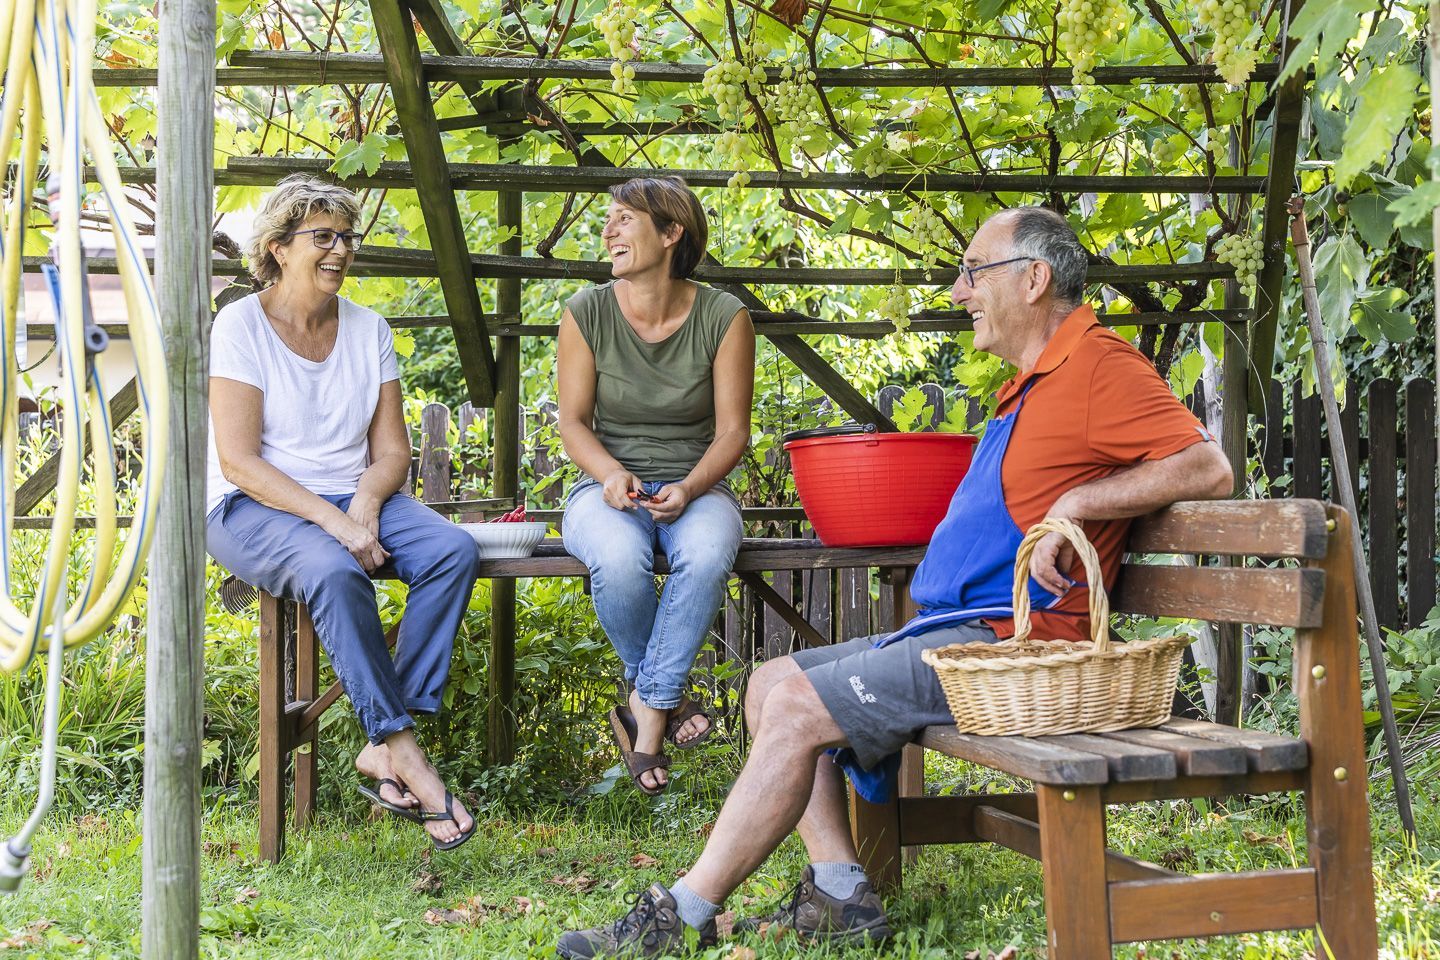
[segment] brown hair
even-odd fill
[[[683,179],[677,176],[634,178],[611,186],[607,192],[615,201],[631,209],[649,215],[659,233],[664,234],[677,225],[682,228],[682,234],[675,246],[670,269],[671,276],[678,279],[690,278],[705,253],[709,233],[705,212],[699,200]]]

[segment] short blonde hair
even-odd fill
[[[685,279],[690,277],[704,256],[708,239],[708,226],[703,206],[681,177],[669,176],[630,179],[610,186],[607,191],[615,201],[633,210],[650,215],[658,233],[665,234],[674,225],[679,225],[683,232],[675,247],[670,271],[672,278]]]
[[[361,217],[360,203],[353,191],[307,174],[293,174],[284,178],[266,198],[254,222],[254,231],[246,252],[252,276],[263,286],[269,286],[280,279],[281,268],[269,248],[271,242],[286,242],[294,230],[313,214],[324,213],[344,220],[352,229]]]

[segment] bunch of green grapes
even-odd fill
[[[787,63],[781,70],[781,82],[776,85],[770,97],[769,106],[775,120],[780,123],[791,123],[803,127],[816,126],[821,110],[820,99],[813,85],[816,74],[810,70],[797,71]]]
[[[1228,155],[1228,138],[1223,130],[1211,127],[1206,129],[1204,145],[1207,152],[1212,155],[1217,162],[1222,162],[1226,160]]]
[[[635,12],[618,2],[609,5],[595,21],[609,48],[611,55],[616,62],[611,65],[612,89],[616,95],[634,91],[633,81],[635,76],[635,68],[627,62],[634,58]]]
[[[1252,31],[1254,16],[1259,6],[1259,0],[1200,0],[1197,6],[1197,18],[1200,26],[1213,32],[1215,38],[1212,50],[1212,58],[1220,74],[1229,84],[1240,85],[1248,80],[1260,56],[1258,48],[1246,44]]]
[[[1198,113],[1203,112],[1203,102],[1201,96],[1199,84],[1182,84],[1179,89],[1179,102],[1182,109],[1191,113]]]
[[[729,187],[745,187],[750,181],[750,174],[744,169],[745,163],[744,156],[746,144],[745,136],[736,130],[726,130],[718,135],[714,142],[714,148],[719,158],[718,165],[737,171],[727,181]]]
[[[912,237],[921,255],[923,265],[927,270],[935,265],[937,254],[943,250],[951,239],[951,235],[939,213],[928,203],[923,202],[917,205],[911,224]]]
[[[1058,17],[1059,31],[1058,41],[1060,49],[1072,63],[1072,82],[1078,86],[1093,85],[1094,81],[1091,75],[1096,61],[1095,51],[1114,40],[1122,33],[1125,23],[1125,0],[1063,0]]]
[[[1260,269],[1263,264],[1263,255],[1262,244],[1259,238],[1250,234],[1226,235],[1215,245],[1216,257],[1219,262],[1234,265],[1237,277],[1242,288],[1253,289]]]
[[[897,332],[904,332],[910,325],[909,313],[910,301],[908,289],[902,284],[897,282],[889,287],[880,303],[879,310],[881,318],[891,323]]]
[[[740,59],[725,58],[708,68],[702,79],[702,90],[716,102],[717,110],[722,120],[738,120],[744,112],[746,92],[759,97],[766,77],[764,69],[759,62],[769,55],[770,46],[762,41],[752,45],[742,42],[740,46]]]
[[[1170,137],[1155,142],[1152,148],[1152,156],[1157,166],[1172,166],[1187,152],[1186,147],[1180,138]]]

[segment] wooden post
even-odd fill
[[[1436,574],[1434,558],[1436,550],[1436,450],[1431,441],[1436,436],[1435,403],[1435,383],[1417,376],[1406,384],[1406,467],[1407,627],[1417,627],[1423,623],[1436,601]]]
[[[151,556],[148,596],[142,931],[142,956],[147,960],[190,960],[198,955],[200,879],[200,823],[205,575],[205,471],[207,444],[207,368],[210,297],[216,3],[212,0],[164,0],[161,5],[157,113],[159,125],[157,295],[169,384],[170,422],[167,462]]]
[[[516,629],[516,584],[514,579],[491,580],[491,636],[488,726],[488,753],[491,763],[504,764],[513,760],[514,742],[513,702]],[[513,498],[519,496],[519,371],[521,342],[517,336],[498,339],[494,432],[494,497]],[[497,194],[499,227],[511,227],[515,233],[501,244],[501,255],[518,256],[522,248],[521,234],[523,193],[503,190]],[[497,310],[505,315],[521,313],[521,279],[507,278],[497,281]]]

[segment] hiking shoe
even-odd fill
[[[647,889],[631,895],[628,902],[634,904],[627,914],[612,924],[563,934],[556,945],[558,955],[569,960],[587,960],[591,958],[648,958],[688,952],[687,932],[692,930],[678,916],[674,899],[665,887],[657,883]],[[715,922],[711,920],[699,932],[694,947],[712,947],[717,939]]]
[[[735,933],[750,932],[772,933],[776,929],[793,930],[802,941],[848,942],[868,940],[874,942],[888,939],[892,934],[879,896],[867,881],[860,882],[851,896],[844,900],[834,898],[815,886],[813,867],[807,865],[787,904],[771,914],[741,919],[732,926]]]

